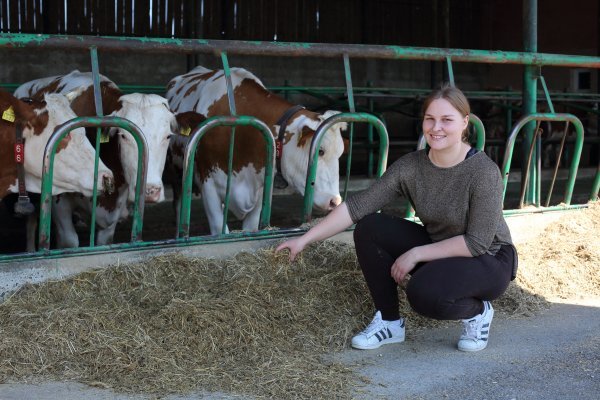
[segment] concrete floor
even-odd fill
[[[367,351],[349,350],[333,355],[335,359],[353,366],[367,380],[355,393],[356,399],[441,399],[536,400],[561,399],[598,400],[600,392],[600,299],[589,299],[577,303],[553,304],[551,308],[536,317],[521,319],[510,319],[500,316],[494,320],[488,348],[478,353],[464,353],[455,349],[455,343],[460,331],[459,325],[425,330],[409,336],[406,342]],[[27,400],[50,399],[73,400],[85,399],[94,400],[145,400],[153,397],[141,395],[127,395],[115,393],[110,390],[89,387],[78,383],[47,382],[38,384],[20,383],[0,385],[0,400]],[[164,398],[171,400],[213,399],[238,399],[242,397],[218,393],[197,393],[186,396],[171,396]],[[406,326],[410,331],[410,320]]]
[[[349,350],[328,356],[352,366],[367,381],[353,394],[356,399],[477,399],[499,400],[524,399],[530,400],[567,399],[597,400],[600,396],[600,298],[587,298],[555,303],[545,312],[530,318],[511,319],[498,313],[494,319],[488,349],[477,353],[464,353],[456,350],[455,345],[461,329],[459,324],[415,332],[410,332],[410,321],[407,322],[407,341],[368,351]],[[96,400],[140,400],[152,398],[144,395],[127,395],[71,382],[51,382],[37,383],[21,382],[0,385],[0,400],[58,399],[65,400],[85,399]],[[516,244],[537,236],[547,225],[560,218],[561,212],[507,217]],[[168,400],[217,399],[240,399],[240,396],[201,392],[185,396],[168,396]],[[351,234],[346,232],[337,236],[334,240],[351,241]]]

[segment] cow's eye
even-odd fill
[[[319,152],[319,156],[322,156],[320,157],[324,156],[325,152],[324,150],[320,149]]]
[[[173,134],[168,134],[165,139],[165,140],[169,140],[175,135]]]

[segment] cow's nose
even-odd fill
[[[330,199],[328,210],[332,210],[340,204],[341,204],[341,196],[337,195]]]
[[[151,203],[157,202],[160,201],[160,196],[162,191],[162,187],[158,186],[147,186],[145,196],[145,201]]]

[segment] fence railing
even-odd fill
[[[504,52],[476,50],[406,47],[395,46],[343,45],[302,43],[286,43],[180,39],[94,37],[12,34],[0,34],[0,50],[36,49],[41,47],[53,49],[88,50],[93,47],[101,51],[183,54],[206,53],[270,56],[313,57],[339,57],[346,61],[352,58],[411,60],[426,60],[527,65],[600,68],[600,57],[595,57],[532,53]],[[179,238],[155,242],[136,242],[142,229],[143,209],[143,196],[138,195],[145,185],[144,166],[138,166],[138,178],[136,190],[136,200],[137,214],[134,218],[131,243],[108,246],[98,246],[91,251],[123,250],[153,246],[172,246],[269,236],[284,236],[288,231],[233,234],[227,238],[189,238],[189,208],[186,203],[179,222]],[[378,129],[380,137],[380,162],[377,175],[383,173],[387,159],[388,140],[385,125],[374,116],[364,113],[344,113],[332,117],[322,123],[312,140],[303,214],[308,218],[312,204],[310,188],[314,179],[318,150],[323,133],[332,125],[341,121],[366,122]],[[262,132],[267,141],[268,159],[272,158],[272,145],[269,128],[258,121],[242,117],[226,118],[208,120],[198,128],[194,148],[190,147],[187,156],[184,201],[189,204],[191,200],[191,183],[193,151],[202,134],[214,126],[244,124],[253,126]],[[566,205],[570,203],[583,141],[583,130],[580,124],[568,116],[578,132],[565,198]],[[72,120],[55,133],[49,144],[50,154],[54,152],[58,141],[71,129],[81,126],[88,126],[81,120]],[[48,156],[48,163],[45,169],[44,186],[42,190],[43,203],[49,203],[52,169],[52,157]],[[146,160],[142,133],[137,131],[126,121],[118,121],[118,125],[130,131],[138,141],[139,160]],[[74,250],[46,250],[41,254],[31,254],[24,257],[49,257],[72,254],[80,254],[90,249]],[[46,210],[41,215],[43,226],[39,241],[47,248],[50,222]],[[516,133],[509,138],[503,171],[506,177],[510,162]],[[589,198],[597,199],[600,182],[600,166]],[[270,201],[272,187],[267,178],[265,184],[264,201]],[[107,126],[107,118],[88,119],[95,126]],[[267,203],[261,219],[262,226],[268,223],[270,210]],[[540,114],[551,121],[566,117],[555,114]],[[535,115],[516,124],[522,126],[534,119]],[[478,134],[478,147],[483,145],[486,139]],[[20,256],[2,256],[0,262],[13,259]],[[347,85],[348,97],[352,97],[352,87]],[[265,175],[272,175],[272,170]]]

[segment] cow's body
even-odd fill
[[[17,168],[14,151],[16,140],[16,128],[20,125],[25,142],[25,153],[24,164],[26,191],[32,193],[40,193],[41,189],[44,149],[56,126],[76,117],[69,105],[69,99],[62,94],[49,94],[41,97],[44,101],[33,100],[25,102],[8,93],[0,91],[0,112],[3,117],[0,121],[0,199],[11,193],[18,193]],[[68,134],[60,143],[54,161],[52,195],[58,195],[76,191],[90,197],[94,186],[93,176],[95,151],[85,136],[83,129],[79,128]],[[100,161],[98,168],[97,188],[101,191],[113,185],[113,173]],[[31,215],[28,224],[28,236],[27,251],[34,251],[35,216]]]
[[[17,170],[14,154],[16,124],[21,124],[25,141],[25,157],[24,161],[26,188],[28,192],[40,193],[44,149],[55,127],[77,116],[69,107],[68,99],[62,95],[46,95],[43,101],[24,102],[5,92],[0,91],[0,113],[4,114],[5,110],[12,109],[15,116],[14,123],[4,118],[0,119],[0,199],[9,193],[17,193]],[[62,140],[58,147],[54,162],[52,194],[56,195],[67,192],[79,192],[91,196],[93,188],[94,149],[84,136],[84,132],[81,128],[73,131]],[[99,166],[98,188],[102,189],[107,179],[112,181],[114,174],[101,162]]]
[[[176,127],[175,117],[169,109],[165,98],[151,94],[135,94],[123,95],[115,83],[100,75],[100,82],[104,115],[128,119],[140,128],[144,135],[148,146],[148,162],[146,190],[142,194],[147,202],[159,202],[164,200],[162,176],[169,139]],[[128,216],[128,204],[134,201],[138,158],[138,150],[135,140],[131,134],[124,129],[112,128],[109,133],[110,141],[101,145],[100,152],[101,158],[114,173],[115,181],[115,190],[112,194],[99,196],[96,212],[96,220],[98,231],[96,242],[99,245],[111,243],[117,223]],[[26,83],[17,89],[14,95],[36,98],[48,92],[57,92],[61,93],[78,88],[82,93],[71,102],[71,107],[78,116],[96,116],[94,98],[92,74],[74,71],[66,75],[40,79]],[[77,213],[90,216],[92,206],[91,199],[87,196],[71,194],[55,198],[53,206],[54,220],[57,230],[57,246],[62,247],[76,247],[80,244],[73,224],[72,214]],[[88,137],[94,144],[96,129],[88,129]]]
[[[247,231],[257,231],[262,203],[266,154],[264,140],[259,132],[249,127],[236,127],[230,202],[229,208],[237,218],[243,220],[243,229]],[[200,189],[212,235],[222,231],[222,207],[225,196],[230,128],[218,127],[208,133],[199,144],[196,155],[194,181]],[[177,113],[193,111],[205,117],[220,115],[230,115],[225,80],[223,71],[212,71],[200,66],[186,74],[175,77],[168,85],[167,97],[172,110]],[[281,159],[281,172],[289,184],[300,193],[304,195],[310,143],[315,130],[322,121],[336,112],[321,114],[302,109],[292,115],[287,124]],[[277,123],[284,113],[295,105],[267,90],[256,76],[241,68],[231,68],[231,76],[234,89],[237,114],[254,116],[263,121],[272,131],[276,138],[278,129]],[[345,124],[337,124],[327,133],[322,141],[315,186],[314,207],[321,210],[330,210],[341,202],[339,191],[339,169],[338,160],[345,148],[340,132]],[[173,163],[182,165],[182,153],[185,144],[180,142],[181,137],[172,138],[170,149]]]

